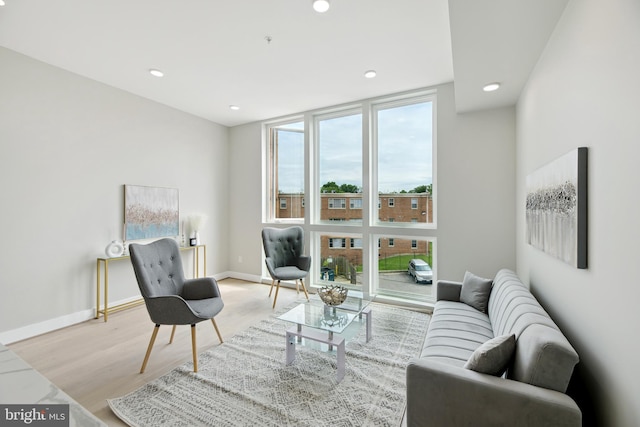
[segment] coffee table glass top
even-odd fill
[[[358,314],[354,312],[340,309],[334,309],[331,307],[318,305],[313,303],[305,302],[297,306],[278,317],[279,319],[305,326],[336,333],[342,333],[351,323]]]
[[[367,307],[370,303],[375,297],[375,295],[364,295],[363,292],[350,289],[344,302],[336,307],[340,309],[354,312],[358,314]],[[320,298],[317,293],[310,296],[310,303],[317,304],[325,306],[324,302]]]
[[[311,295],[309,302],[302,303],[278,317],[279,319],[305,326],[336,333],[342,333],[353,321],[370,303],[373,297],[364,298],[362,292],[350,290],[346,300],[341,305],[333,307],[325,305],[317,295]]]

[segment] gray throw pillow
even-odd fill
[[[488,301],[493,281],[490,279],[483,278],[475,275],[467,271],[464,277],[461,289],[460,297],[460,301],[484,313],[487,313]]]
[[[508,366],[514,353],[516,344],[515,334],[496,337],[486,342],[476,349],[464,366],[464,368],[489,375],[500,376],[504,373]]]

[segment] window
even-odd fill
[[[270,145],[265,145],[265,180],[269,197],[265,200],[274,214],[265,221],[296,217],[309,236],[308,244],[314,270],[308,279],[311,286],[318,286],[332,280],[358,287],[381,297],[389,296],[420,300],[430,299],[431,286],[416,286],[407,270],[410,259],[423,259],[436,271],[433,261],[437,233],[435,217],[436,212],[432,192],[435,185],[435,147],[434,118],[436,97],[432,91],[417,91],[412,93],[366,100],[358,103],[304,113],[304,122],[300,120],[266,125]],[[281,199],[285,199],[286,209],[279,209]],[[296,161],[289,160],[293,153],[299,153]],[[305,217],[305,208],[311,209]]]
[[[332,248],[346,248],[346,239],[344,238],[330,238],[329,241],[329,247]]]
[[[319,206],[320,210],[316,214],[321,223],[328,218],[328,213],[322,208],[328,205],[328,209],[346,209],[346,199],[350,195],[361,194],[363,162],[362,155],[362,111],[350,109],[316,116],[314,120],[314,132],[317,143],[318,169],[317,183],[314,188],[319,188],[320,200]],[[362,220],[362,209],[345,212],[346,220]],[[327,205],[324,201],[325,197],[329,199]]]
[[[419,301],[431,301],[434,295],[433,286],[434,275],[433,266],[433,242],[427,239],[416,239],[394,238],[394,247],[386,247],[378,249],[377,278],[376,282],[378,287],[375,293]],[[425,262],[424,269],[418,276],[409,268],[409,263],[416,258]]]
[[[350,209],[362,209],[362,199],[360,198],[351,198],[350,201]]]
[[[345,209],[346,207],[346,199],[344,198],[329,198],[328,201],[328,208],[331,209]]]
[[[267,183],[268,191],[266,210],[266,219],[296,218],[300,219],[304,217],[304,207],[301,202],[304,197],[304,177],[305,173],[304,154],[304,122],[294,122],[276,124],[267,126],[267,133],[269,140],[269,155],[267,161],[268,179]]]
[[[379,103],[374,106],[373,129],[377,152],[377,192],[382,195],[393,194],[388,200],[388,208],[394,207],[398,210],[425,208],[424,215],[420,215],[419,223],[424,225],[433,223],[433,213],[431,193],[433,182],[433,98],[422,98],[404,99]],[[396,223],[411,223],[411,216],[407,215],[400,216],[396,214]],[[379,211],[378,222],[384,222],[389,212],[384,208]]]

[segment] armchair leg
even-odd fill
[[[279,288],[280,284],[280,280],[278,280],[277,283],[276,287],[276,291],[272,308],[275,308],[276,303],[278,295]]]
[[[309,301],[309,296],[303,281],[302,279],[299,279],[303,290],[307,300]]]
[[[176,325],[173,325],[173,326],[170,338],[169,344],[171,344],[173,342],[174,336],[176,329]]]
[[[270,289],[269,298],[270,298],[272,293],[275,281],[275,279],[272,279],[272,283]]]
[[[153,346],[159,330],[160,325],[156,324],[153,331],[148,347],[142,366],[140,371],[141,375],[145,371],[148,360]]]
[[[223,340],[219,331],[218,327],[214,318],[211,319],[212,322],[219,339],[219,340],[222,345],[223,341]]]
[[[191,327],[192,347],[193,358],[194,372],[198,371],[197,359],[197,355],[196,334],[196,329],[195,324],[192,324]]]

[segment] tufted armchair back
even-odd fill
[[[273,268],[277,268],[289,266],[298,266],[299,262],[304,250],[304,233],[302,228],[298,226],[295,226],[283,229],[271,228],[267,227],[262,230],[262,238],[266,257],[271,258]]]
[[[183,270],[182,261],[177,243],[172,239],[167,238],[159,240],[147,245],[133,244],[129,246],[131,258],[139,287],[142,295],[145,299],[160,296],[181,295],[185,279]]]

